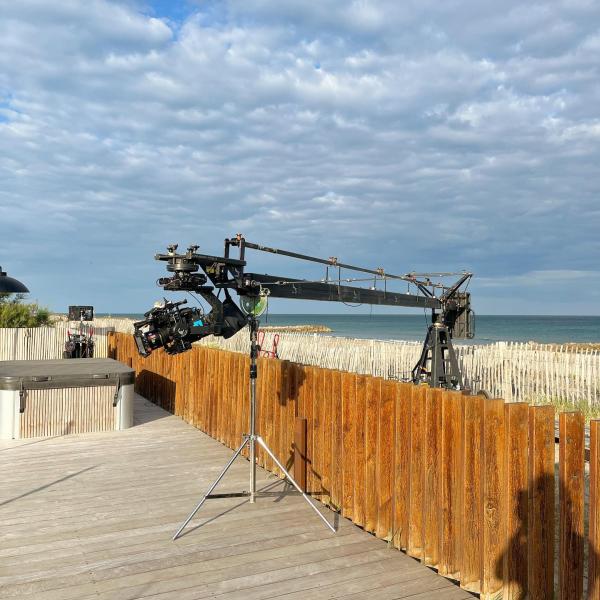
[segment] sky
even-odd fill
[[[600,3],[595,1],[535,2],[319,0],[159,1],[0,0],[0,266],[29,286],[31,298],[59,312],[71,304],[93,304],[98,312],[144,312],[163,292],[154,283],[165,271],[152,257],[169,243],[198,244],[202,253],[220,254],[224,238],[243,233],[250,241],[394,272],[472,270],[473,305],[479,314],[600,314]],[[293,261],[249,254],[249,270],[315,279],[324,272]],[[345,312],[343,305],[279,300],[271,305],[273,312]]]

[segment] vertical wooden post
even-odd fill
[[[410,491],[409,526],[408,546],[407,553],[413,557],[421,559],[423,555],[423,522],[424,466],[424,452],[426,435],[425,424],[425,404],[426,386],[417,386],[413,391],[411,402],[411,451]]]
[[[365,510],[365,529],[370,532],[374,532],[377,525],[377,490],[376,467],[378,436],[379,410],[381,389],[381,379],[370,376],[367,381],[366,395],[365,438],[365,452],[366,468],[365,475],[366,487]]]
[[[237,448],[235,433],[236,411],[237,377],[236,379],[236,354],[232,352],[228,352],[228,360],[227,362],[229,383],[226,389],[226,396],[224,400],[227,407],[227,420],[225,424],[226,432],[225,440],[228,446],[233,449]]]
[[[109,331],[107,335],[107,349],[108,347],[107,354],[108,358],[117,359],[117,349],[121,344],[121,340],[120,336],[113,331]]]
[[[560,534],[559,543],[559,587],[561,600],[581,600],[583,593],[583,570],[584,548],[583,528],[584,522],[584,415],[578,412],[560,413],[559,420],[560,438],[559,465]]]
[[[507,545],[505,554],[504,575],[504,597],[508,600],[521,600],[527,596],[528,547],[528,515],[529,495],[528,466],[529,446],[528,405],[524,403],[511,403],[505,405],[506,431],[506,469],[507,503],[506,507],[507,523]]]
[[[322,461],[323,473],[323,478],[322,482],[323,494],[321,501],[327,505],[331,505],[332,467],[332,401],[333,371],[324,369],[323,396],[321,400],[322,404],[322,417],[323,421],[322,434],[322,439],[323,457]]]
[[[242,399],[242,415],[243,431],[247,433],[249,431],[250,409],[250,358],[245,355],[243,363],[243,383],[244,381]],[[248,446],[245,446],[242,452],[242,456],[249,457],[249,453]]]
[[[304,367],[305,377],[303,386],[304,390],[304,410],[303,415],[307,420],[307,432],[306,453],[307,467],[306,484],[309,492],[316,491],[315,479],[313,471],[313,443],[314,431],[313,418],[314,396],[314,388],[316,367],[311,366]]]
[[[588,592],[587,596],[589,600],[600,600],[600,420],[591,420],[590,425],[590,476],[589,499],[589,525],[588,580]]]
[[[262,370],[257,377],[263,377],[263,395],[261,427],[259,434],[263,436],[268,446],[273,450],[274,448],[273,440],[274,424],[274,399],[275,393],[274,362],[272,359],[262,358]],[[268,454],[264,451],[262,464],[267,471],[274,472],[274,462]],[[310,453],[307,447],[307,459],[308,461]],[[307,446],[309,437],[308,431],[307,434]],[[307,484],[309,486],[308,477],[307,473]]]
[[[342,373],[338,371],[332,371],[331,421],[332,427],[331,433],[332,437],[331,492],[331,503],[333,510],[341,510],[343,499],[343,434],[342,425],[343,421],[342,412],[342,388],[341,381]]]
[[[353,493],[354,497],[353,516],[354,523],[362,527],[365,521],[365,487],[366,483],[365,479],[366,475],[365,440],[366,429],[365,424],[366,402],[366,376],[362,375],[358,375],[356,379],[356,407],[354,412],[355,424],[354,472],[354,480]]]
[[[462,508],[463,536],[463,542],[460,563],[461,587],[470,591],[479,592],[483,572],[482,557],[482,512],[483,502],[482,498],[483,436],[483,407],[484,399],[480,396],[464,396],[464,412],[462,428],[464,436],[462,458],[463,484],[461,504]]]
[[[293,447],[295,423],[292,372],[292,364],[286,360],[281,360],[281,367],[282,395],[283,401],[280,425],[282,434],[281,443],[281,451],[284,458],[284,465],[288,471],[293,467]]]
[[[217,400],[218,378],[218,366],[219,350],[211,350],[209,353],[209,370],[210,376],[208,380],[209,387],[207,413],[208,411],[208,426],[207,433],[212,437],[216,439],[217,437],[216,433],[217,409],[218,402]]]
[[[462,425],[463,395],[455,392],[443,391],[440,397],[442,419],[441,424],[440,455],[440,463],[442,467],[439,472],[440,488],[440,509],[439,513],[440,541],[440,562],[438,567],[439,573],[459,580],[460,564],[461,534],[462,525],[460,517],[461,494],[463,477],[462,472],[463,467],[461,458],[462,448]]]
[[[229,366],[228,363],[228,353],[222,349],[219,353],[219,364],[218,379],[219,377],[217,402],[218,406],[217,439],[226,445],[226,428],[228,407],[227,406],[229,382],[228,373]]]
[[[194,390],[194,386],[197,379],[196,356],[196,349],[193,348],[187,353],[188,357],[188,366],[189,364],[188,376],[184,382],[185,386],[185,419],[187,422],[195,425],[194,420],[196,397]]]
[[[505,507],[506,482],[504,470],[505,436],[504,403],[503,399],[494,399],[484,401],[483,473],[483,574],[481,598],[496,598],[503,585],[503,554],[506,548]]]
[[[312,452],[311,469],[313,484],[312,491],[322,502],[323,484],[323,437],[322,433],[323,423],[323,369],[317,368],[313,368],[313,392],[312,396],[313,400],[312,421]]]
[[[263,426],[264,424],[265,410],[265,396],[266,384],[265,361],[267,359],[261,358],[257,358],[257,371],[258,375],[256,379],[256,429],[259,434],[264,436],[265,430]],[[264,467],[265,463],[264,451],[260,445],[257,445],[256,450],[256,461],[259,466]]]
[[[271,367],[271,384],[272,388],[269,396],[271,407],[270,417],[271,423],[271,449],[280,462],[285,466],[285,457],[281,451],[281,429],[280,425],[283,399],[282,394],[282,389],[281,364],[278,359],[272,358],[268,360]],[[272,465],[272,470],[278,477],[282,478],[283,474],[273,460]]]
[[[379,414],[379,436],[377,454],[377,477],[378,507],[376,535],[382,539],[390,540],[392,535],[392,508],[393,486],[394,456],[394,421],[396,382],[385,380],[381,386],[381,400]]]
[[[202,412],[204,401],[202,390],[202,386],[205,375],[204,373],[205,367],[204,354],[201,347],[197,347],[194,349],[195,355],[197,376],[195,381],[193,390],[195,407],[194,426],[202,430],[203,430]]]
[[[396,401],[396,407],[395,458],[394,499],[393,529],[394,533],[394,547],[401,549],[406,549],[408,545],[408,532],[410,493],[411,435],[411,399],[414,386],[407,383],[403,383],[398,386]]]
[[[354,482],[355,438],[355,427],[356,375],[353,373],[342,373],[342,411],[343,473],[342,516],[352,519],[354,503]]]
[[[543,600],[554,597],[554,548],[555,474],[555,451],[554,406],[529,406],[529,470],[528,553],[528,575],[529,597],[533,600]]]
[[[437,566],[440,558],[440,548],[441,544],[440,533],[440,496],[441,472],[452,476],[451,467],[446,461],[442,451],[442,400],[444,395],[442,390],[429,388],[426,392],[425,401],[425,422],[426,442],[424,450],[424,501],[423,524],[423,560],[426,565]]]
[[[211,384],[210,379],[213,375],[210,363],[212,352],[209,348],[202,348],[203,352],[203,363],[204,361],[203,379],[201,391],[203,405],[202,406],[202,428],[205,433],[209,433],[210,401],[210,386]],[[247,424],[244,424],[244,431],[247,431]]]
[[[216,372],[217,381],[216,382],[216,393],[214,409],[216,411],[215,428],[215,438],[220,441],[223,442],[222,431],[222,426],[224,410],[225,410],[223,399],[224,395],[224,386],[226,383],[225,351],[219,350],[217,355]]]
[[[290,468],[294,461],[295,422],[298,396],[298,376],[299,366],[294,363],[288,363],[287,370],[287,396],[288,408],[285,417],[285,427],[287,432],[287,451],[290,462]]]
[[[239,444],[247,428],[243,420],[243,414],[244,392],[247,382],[244,378],[244,368],[245,358],[241,353],[237,358],[235,369],[235,377],[237,381],[236,390],[236,428],[236,434],[235,438]]]
[[[199,383],[201,380],[201,372],[202,366],[200,360],[200,355],[199,348],[196,347],[191,350],[191,359],[193,376],[188,386],[190,397],[190,403],[191,407],[190,416],[190,423],[194,425],[194,427],[199,428],[199,411],[201,403],[198,391]]]
[[[306,453],[307,437],[307,418],[296,417],[295,422],[294,447],[294,479],[302,490],[306,493],[307,469]]]

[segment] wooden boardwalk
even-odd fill
[[[136,400],[136,426],[129,430],[0,443],[0,599],[25,598],[32,600],[65,600],[74,599],[131,600],[143,598],[185,600],[208,598],[253,600],[270,598],[301,599],[393,599],[397,598],[462,600],[473,597],[434,572],[330,511],[327,517],[338,522],[339,531],[332,535],[299,496],[283,495],[259,499],[255,506],[238,499],[210,499],[180,540],[171,542],[172,534],[231,455],[230,449],[138,396]],[[248,462],[239,458],[217,492],[247,489]],[[259,485],[283,491],[283,484],[259,468]]]

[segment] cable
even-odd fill
[[[199,298],[194,294],[190,291],[186,292],[199,304],[202,310],[202,314],[205,315],[206,313],[205,307],[204,306]]]
[[[425,308],[423,308],[423,312],[426,326],[429,327],[430,324],[427,315],[427,309]]]
[[[347,278],[329,279],[327,274],[326,278],[311,280],[297,280],[293,281],[281,280],[269,283],[262,283],[263,286],[287,285],[291,285],[295,283],[322,283],[339,284],[342,282],[348,283],[359,282],[369,282],[374,280],[374,278],[348,277]],[[422,286],[447,290],[450,287],[440,283],[430,282],[432,281],[425,282],[406,280],[408,286],[413,285],[417,286],[419,282]],[[382,281],[384,282],[397,280],[398,279],[384,276],[380,276],[375,278],[378,281]]]

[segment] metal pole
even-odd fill
[[[249,441],[249,459],[251,464],[250,473],[250,503],[255,503],[256,489],[256,433],[255,429],[256,413],[256,387],[257,369],[256,360],[258,352],[257,339],[257,334],[258,322],[253,316],[250,321],[250,333],[251,347],[250,356],[251,360],[250,369],[250,428],[248,443]]]

